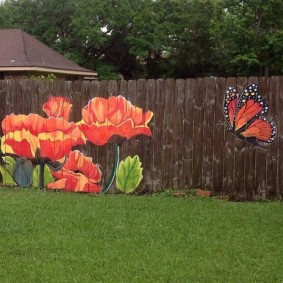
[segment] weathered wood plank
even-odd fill
[[[234,184],[234,188],[232,198],[236,200],[244,200],[245,198],[245,166],[246,150],[247,142],[238,139],[234,149],[235,160],[234,161],[235,165]],[[241,95],[242,93],[247,86],[247,78],[245,77],[241,77],[237,78],[237,84],[236,88]]]
[[[119,85],[119,90],[117,94],[117,91],[115,97],[118,94],[124,97],[133,104],[134,104],[134,102],[136,94],[136,81],[126,81],[126,83],[123,83]],[[128,140],[124,139],[125,140],[121,143],[120,152],[120,159],[122,160],[126,158],[127,156],[132,155],[132,151],[134,151],[134,149],[132,147],[133,142],[133,138]],[[127,111],[128,110],[128,106],[125,110]],[[122,138],[120,139],[119,137],[119,140],[123,140]]]
[[[99,146],[95,145],[89,141],[87,141],[86,148],[88,155],[92,157],[94,162],[98,164],[102,172],[102,185],[106,183],[110,175],[112,162],[113,158],[109,160],[107,160],[107,151],[112,151],[113,153],[113,146],[107,144],[104,146]],[[88,99],[87,103],[89,102],[88,101],[94,98],[99,97],[107,98],[108,96],[108,82],[106,81],[102,81],[100,82],[92,82],[89,89],[85,89],[86,92],[84,93],[83,100]],[[111,190],[113,190],[113,187],[111,187]]]
[[[147,158],[146,145],[143,143],[146,142],[147,137],[143,136],[144,135],[139,135],[134,138],[134,153],[139,156],[143,167],[146,166],[147,160]],[[135,105],[140,108],[145,109],[146,105],[146,80],[144,79],[139,79],[137,82],[136,90],[136,94]],[[148,180],[148,176],[144,177],[139,186],[138,191],[147,192],[151,191],[150,190]],[[143,175],[147,174],[144,169],[143,171]]]
[[[193,177],[192,179],[193,171],[193,144],[194,146],[193,137],[193,130],[194,132],[193,123],[194,108],[195,90],[195,79],[187,79],[185,87],[184,106],[184,112],[183,129],[184,133],[183,138],[183,153],[182,151],[183,159],[183,166],[184,170],[183,173],[183,177],[184,189],[189,189],[193,187]]]
[[[267,182],[267,165],[266,161],[267,153],[268,151],[260,148],[256,148],[255,153],[255,192],[254,199],[257,200],[265,200],[267,197],[266,184],[267,186],[266,180]],[[258,80],[259,93],[261,94],[268,104],[268,102],[269,83],[268,82],[269,78],[265,77],[260,77]],[[270,113],[269,111],[268,114]]]
[[[128,81],[126,90],[125,95],[123,95],[127,100],[131,102],[131,104],[137,107],[136,104],[137,87],[137,83],[135,80],[131,80],[129,81]],[[134,156],[135,154],[135,141],[136,137],[133,137],[122,144],[124,145],[123,149],[124,151],[123,153],[124,157],[130,156]]]
[[[6,96],[8,95],[8,90],[7,81],[0,81],[0,119],[1,125],[3,120],[7,114],[7,100]],[[1,136],[3,135],[2,126],[0,128],[0,132]]]
[[[194,106],[194,112],[193,121],[194,125],[193,140],[194,138],[193,145],[194,148],[193,153],[193,187],[202,187],[202,176],[203,170],[202,166],[203,156],[203,129],[202,124],[203,126],[204,112],[204,100],[206,93],[206,86],[205,79],[199,78],[196,81],[195,95]]]
[[[163,175],[163,164],[165,156],[164,155],[164,143],[163,136],[164,132],[163,123],[165,114],[164,110],[165,104],[165,80],[163,79],[156,80],[155,104],[153,109],[154,115],[154,126],[152,130],[152,135],[153,134],[151,142],[154,142],[154,164],[155,176],[153,182],[153,186],[155,191],[160,191],[163,187],[162,177]]]
[[[39,93],[38,100],[39,107],[38,108],[38,114],[42,116],[45,115],[43,109],[42,110],[42,105],[52,96],[60,96],[60,93],[57,93],[56,90],[56,85],[59,84],[60,82],[56,82],[58,83],[56,84],[55,81],[46,81],[42,80],[44,81],[36,81],[38,88]],[[61,82],[62,83],[64,83],[65,82]]]
[[[278,134],[276,140],[268,147],[267,160],[267,189],[269,194],[268,199],[276,199],[278,195],[280,195],[279,191],[281,190],[281,186],[279,189],[278,175],[279,173],[278,168],[279,170],[279,137]],[[279,114],[282,110],[280,109],[279,96],[280,89],[279,88],[279,77],[270,77],[269,80],[269,88],[268,97],[269,115],[272,116],[275,123],[277,126],[279,123]]]
[[[20,111],[21,114],[25,114],[26,115],[30,113],[38,113],[38,107],[39,109],[38,100],[38,95],[36,94],[36,90],[32,81],[31,81],[26,80],[22,81],[20,86],[22,89],[21,101],[17,102],[21,104]]]
[[[144,165],[143,170],[144,168],[143,173],[147,190],[144,192],[149,193],[153,193],[155,190],[154,186],[155,174],[155,164],[154,160],[155,156],[155,146],[153,141],[154,137],[149,137],[144,135],[142,144],[144,148],[144,156],[146,156]],[[155,98],[155,80],[151,79],[146,81],[146,105],[143,111],[149,111],[147,110],[153,111]],[[153,115],[153,119],[150,122],[148,126],[153,130],[155,118]],[[151,152],[151,154],[146,154],[146,152]]]
[[[213,148],[213,192],[216,194],[222,193],[227,194],[227,188],[223,186],[223,182],[224,174],[223,176],[224,168],[224,164],[223,162],[224,158],[223,154],[224,140],[224,133],[225,131],[223,113],[223,104],[224,94],[226,90],[227,85],[226,84],[226,78],[216,78],[216,85],[215,108],[215,124],[213,130],[213,141],[214,139]]]
[[[183,177],[184,179],[183,156],[183,151],[184,127],[183,123],[184,119],[184,107],[185,85],[185,80],[179,79],[176,82],[175,88],[174,111],[174,118],[172,126],[173,132],[174,133],[173,140],[174,155],[173,166],[174,175],[172,185],[173,185],[173,189],[178,190],[184,190],[184,182]]]
[[[215,121],[215,115],[214,111],[215,107],[216,85],[216,78],[212,77],[206,79],[206,94],[204,104],[205,108],[204,109],[203,135],[203,165],[202,184],[204,189],[213,190],[213,136]]]
[[[22,114],[22,92],[23,90],[22,81],[14,81],[11,85],[11,92],[13,93],[11,97],[12,104],[13,106],[13,111],[10,113],[18,114]]]
[[[278,194],[277,198],[282,200],[283,198],[283,112],[282,110],[276,115],[278,115],[277,130],[277,135],[279,152],[278,161]],[[279,106],[278,104],[279,109],[283,109],[283,77],[278,77],[279,83],[279,88],[278,92],[279,100]]]
[[[255,169],[256,155],[256,148],[254,145],[248,144],[246,146],[245,171],[245,199],[248,200],[252,200],[257,194],[257,192],[255,184],[255,179],[256,171],[255,173],[256,167]],[[249,77],[247,81],[247,86],[252,84],[253,83],[257,83],[258,85],[258,78],[256,77]]]
[[[136,88],[136,95],[134,103],[135,106],[140,108],[145,109],[146,101],[146,80],[144,79],[140,79],[137,81]],[[139,156],[141,163],[142,161],[142,166],[144,167],[147,161],[147,157],[145,151],[145,149],[143,143],[145,137],[141,135],[133,137],[133,150],[134,154]],[[147,179],[143,178],[138,188],[138,192],[139,191],[145,192],[148,188]],[[145,173],[143,169],[143,171],[143,176]]]
[[[223,158],[224,158],[223,162],[224,166],[223,171],[224,176],[223,177],[223,189],[225,190],[225,194],[230,196],[233,198],[234,185],[235,174],[235,170],[234,166],[235,162],[235,148],[237,144],[238,141],[236,137],[233,133],[228,133],[227,130],[227,125],[225,125],[224,140],[225,138],[225,145],[223,149]],[[223,102],[221,103],[224,103],[224,95],[226,90],[231,86],[236,87],[237,83],[237,82],[236,78],[227,78],[226,83],[225,91],[223,93]],[[222,120],[226,123],[224,119],[224,115]],[[223,110],[222,108],[222,112],[223,114]]]
[[[130,80],[125,83],[121,83],[119,93],[121,95],[131,102],[132,105],[136,105],[137,84],[138,83],[134,80]],[[123,158],[123,160],[129,156],[134,156],[135,154],[135,143],[136,137],[133,137],[128,140],[126,140],[122,143],[121,152],[121,161]]]
[[[165,94],[165,105],[164,110],[165,114],[163,127],[164,127],[163,135],[164,143],[164,151],[163,174],[163,181],[164,187],[168,189],[168,188],[172,189],[173,185],[173,176],[172,172],[174,156],[174,140],[173,123],[174,117],[175,83],[175,79],[166,79]]]

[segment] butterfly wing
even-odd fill
[[[242,136],[248,140],[261,141],[259,142],[269,143],[273,142],[275,138],[277,131],[275,124],[272,120],[266,118],[261,116],[260,116],[256,118],[246,127],[246,129],[241,132],[241,136]]]
[[[229,129],[230,130],[234,128],[234,124],[236,112],[237,107],[239,99],[239,94],[235,88],[236,87],[230,86],[227,90],[225,94],[224,104],[223,109],[225,119]]]
[[[246,89],[244,91],[240,97],[236,108],[235,119],[235,131],[238,132],[242,132],[242,130],[246,128],[249,123],[258,116],[263,114],[267,112],[268,108],[267,104],[266,103],[258,92],[258,87],[256,83],[252,84]]]
[[[226,122],[229,128],[238,138],[246,140],[254,144],[261,146],[261,143],[270,143],[274,141],[277,132],[276,127],[273,121],[262,116],[262,115],[268,111],[268,107],[266,103],[262,97],[258,92],[258,86],[254,83],[247,87],[241,95],[239,95],[234,87],[229,87],[225,93],[224,108],[224,114]]]

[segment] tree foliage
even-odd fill
[[[213,20],[212,24],[211,35],[215,42],[214,52],[216,59],[216,63],[224,75],[242,75],[246,76],[251,75],[279,75],[283,73],[282,65],[283,63],[283,20],[282,16],[283,8],[283,1],[279,0],[264,1],[258,0],[241,1],[230,0],[221,2],[218,8],[219,12],[217,18]]]
[[[96,70],[99,74],[101,79],[116,79],[120,77],[127,79],[169,77],[187,77],[229,75],[281,75],[283,71],[283,0],[264,1],[260,0],[149,0],[111,0],[107,1],[95,0],[7,0],[0,5],[0,28],[20,28],[41,40],[61,53],[85,67]]]

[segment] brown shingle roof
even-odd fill
[[[23,70],[30,70],[32,69],[42,71],[52,70],[55,72],[72,74],[89,75],[96,76],[96,72],[84,68],[66,58],[22,30],[16,29],[0,29],[0,70],[13,70],[16,68]]]

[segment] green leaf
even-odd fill
[[[20,186],[22,187],[26,187],[31,185],[33,180],[33,167],[31,161],[24,157],[22,157],[17,159],[14,167],[13,174],[14,181]]]
[[[54,182],[54,179],[52,175],[49,167],[48,166],[44,166],[44,187],[46,187],[48,183]],[[38,187],[39,179],[40,166],[38,165],[37,165],[34,170],[33,173],[33,185],[34,187]]]
[[[125,193],[129,193],[134,191],[137,187],[141,181],[143,177],[142,172],[143,168],[140,166],[142,165],[140,161],[138,156],[137,155],[133,157],[133,158],[129,156],[124,160],[120,162],[118,169],[116,173],[116,185],[119,190]]]
[[[0,170],[2,177],[2,181],[3,185],[15,185],[15,183],[13,179],[13,170],[16,162],[12,157],[8,156],[4,156],[3,159],[5,165],[0,165]]]

